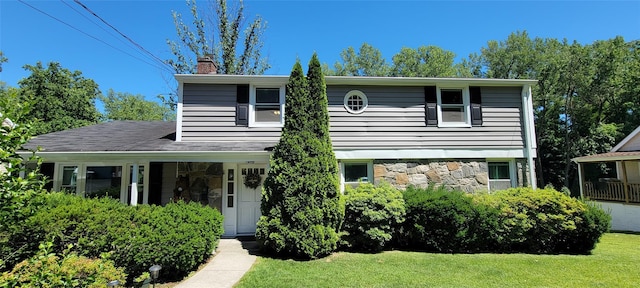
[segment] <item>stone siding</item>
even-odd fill
[[[385,181],[400,189],[406,189],[407,186],[412,185],[419,187],[426,187],[430,184],[441,185],[451,189],[458,189],[467,192],[474,192],[488,189],[488,167],[486,161],[482,159],[457,161],[453,160],[439,160],[378,160],[374,161],[374,181],[376,184]]]

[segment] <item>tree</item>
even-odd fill
[[[128,93],[116,92],[111,89],[108,90],[107,96],[99,95],[98,99],[103,102],[105,112],[102,116],[102,120],[106,121],[121,120],[157,121],[166,121],[175,119],[175,115],[170,108],[164,105],[160,105],[158,102],[148,101],[141,95],[135,95]]]
[[[287,95],[285,103],[285,125],[279,142],[276,146],[270,160],[270,170],[264,184],[261,208],[262,215],[258,223],[256,238],[263,250],[270,253],[304,259],[315,258],[329,254],[337,248],[338,232],[344,216],[344,204],[340,201],[337,164],[329,136],[326,88],[322,74],[321,67],[315,54],[311,61],[307,78],[305,78],[299,60],[294,66],[286,87]]]
[[[359,49],[357,55],[353,47],[349,47],[340,53],[341,57],[343,63],[337,62],[334,65],[334,69],[331,74],[339,76],[389,76],[390,68],[383,57],[381,52],[376,48],[364,42]]]
[[[8,62],[8,60],[4,55],[2,51],[0,51],[0,72],[2,72],[2,64]]]
[[[626,43],[622,37],[592,43],[588,45],[583,45],[576,42],[570,43],[566,40],[530,38],[526,32],[514,32],[504,41],[490,41],[481,50],[481,54],[472,54],[467,62],[477,76],[496,78],[523,78],[538,79],[538,85],[533,86],[535,124],[538,144],[537,157],[538,181],[540,185],[551,184],[557,188],[565,186],[577,193],[577,169],[571,159],[578,156],[608,152],[625,134],[637,127],[639,118],[637,86],[639,73],[634,68],[640,67],[637,42]]]
[[[95,107],[95,100],[100,93],[98,86],[94,81],[83,77],[81,72],[77,71],[72,72],[64,68],[57,62],[50,62],[46,70],[39,61],[35,66],[25,64],[24,68],[31,71],[31,75],[19,81],[22,96],[25,102],[34,103],[30,114],[39,121],[34,124],[34,135],[37,135],[90,125],[98,122],[100,114]]]
[[[43,191],[44,179],[38,170],[40,159],[34,155],[26,159],[16,153],[30,140],[32,133],[31,118],[29,114],[32,103],[26,102],[20,97],[17,89],[0,86],[0,93],[0,219],[0,271],[10,268],[18,259],[19,253],[15,250],[20,250],[29,245],[30,239],[16,239],[11,236],[23,227],[18,224],[25,221],[33,212],[30,203],[34,196]],[[36,163],[35,168],[27,169],[26,162]]]
[[[393,61],[392,76],[415,77],[456,77],[458,73],[456,66],[454,64],[455,53],[441,49],[440,47],[431,45],[427,46],[421,46],[415,49],[404,47],[398,53],[393,56]]]
[[[263,74],[270,66],[266,58],[262,57],[262,50],[264,43],[262,36],[266,28],[266,22],[259,16],[255,17],[243,30],[245,20],[243,0],[238,0],[238,8],[229,10],[226,0],[208,1],[207,6],[211,9],[204,13],[209,21],[205,21],[200,15],[202,11],[197,5],[195,0],[186,0],[187,4],[193,17],[193,27],[185,24],[180,14],[174,11],[173,15],[178,41],[166,40],[175,58],[165,61],[174,68],[176,74],[195,73],[197,65],[193,58],[211,55],[218,66],[217,73],[222,74],[239,74],[244,75]]]
[[[455,55],[453,52],[442,49],[436,46],[421,46],[416,49],[404,47],[396,54],[392,58],[392,65],[388,64],[380,51],[376,48],[364,42],[356,54],[354,47],[349,47],[340,53],[342,62],[335,62],[333,71],[326,64],[323,69],[328,75],[351,76],[381,76],[410,77],[469,77],[473,76],[468,62],[454,63]]]

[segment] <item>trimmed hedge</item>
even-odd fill
[[[470,252],[487,251],[491,245],[487,239],[488,235],[495,226],[493,219],[497,214],[497,210],[484,206],[474,204],[472,195],[459,191],[450,191],[442,186],[431,185],[423,189],[410,186],[403,194],[407,208],[407,217],[402,234],[405,239],[400,242],[416,250],[440,252]]]
[[[103,253],[119,267],[123,267],[129,276],[128,281],[148,270],[151,265],[158,264],[162,266],[161,277],[170,280],[179,279],[194,270],[210,256],[223,232],[222,225],[222,215],[216,210],[197,203],[170,203],[163,207],[151,205],[127,206],[108,198],[89,199],[61,193],[52,193],[45,196],[45,205],[34,215],[27,220],[22,235],[14,235],[19,238],[34,237],[34,244],[44,240],[53,241],[54,252],[60,253],[70,244],[74,245],[71,251],[90,258],[99,258]]]
[[[358,251],[378,252],[383,250],[388,243],[390,242],[395,231],[404,220],[405,212],[405,204],[403,198],[402,193],[387,183],[377,186],[377,187],[370,183],[362,183],[356,188],[346,186],[344,199],[346,203],[345,220],[343,227],[342,243],[343,248]]]
[[[558,253],[581,254],[587,254],[595,247],[601,235],[609,229],[611,217],[601,209],[593,204],[578,200],[551,188],[540,189],[534,190],[530,188],[513,188],[490,194],[475,196],[478,205],[485,205],[496,209],[500,212],[496,221],[499,225],[492,235],[493,240],[501,252],[520,252],[553,254]]]
[[[495,252],[499,253],[512,252],[539,253],[553,254],[557,253],[586,254],[592,250],[602,234],[609,230],[610,216],[596,206],[571,197],[552,189],[515,188],[490,194],[469,194],[459,191],[448,191],[444,188],[431,186],[425,189],[410,187],[403,193],[407,209],[407,218],[399,235],[398,244],[412,249],[439,252]]]

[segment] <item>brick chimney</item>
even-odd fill
[[[205,56],[203,57],[198,57],[197,60],[197,74],[216,74],[217,72],[217,68],[214,62],[210,56]]]

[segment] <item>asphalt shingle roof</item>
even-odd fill
[[[39,146],[43,152],[101,152],[112,151],[116,152],[133,151],[171,151],[175,152],[186,151],[266,151],[277,143],[265,142],[175,142],[176,122],[148,121],[113,121],[84,127],[56,132],[37,136],[30,140],[24,148],[31,150]]]

